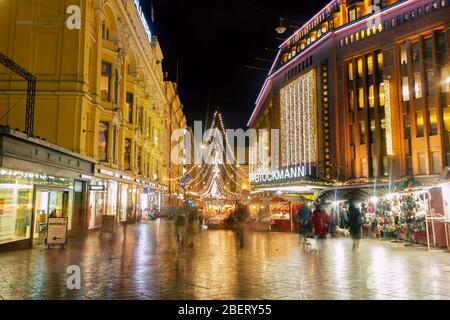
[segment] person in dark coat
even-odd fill
[[[363,219],[360,211],[354,204],[353,200],[350,200],[349,203],[348,216],[348,220],[351,236],[352,234],[353,242],[353,249],[355,249],[359,248],[360,241],[361,237],[361,231]]]
[[[299,226],[299,233],[303,240],[306,239],[308,231],[309,225],[311,222],[311,212],[309,203],[305,203],[299,210],[297,215],[297,219]]]

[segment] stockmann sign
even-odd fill
[[[304,177],[309,173],[306,171],[309,171],[307,166],[298,166],[294,167],[289,167],[276,170],[272,171],[254,173],[251,182],[256,184],[260,183],[285,181]]]

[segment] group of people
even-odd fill
[[[330,211],[326,209],[330,206],[319,202],[311,203],[313,202],[307,203],[298,210],[297,215],[297,219],[299,226],[299,230],[300,236],[304,239],[315,237],[322,245],[328,234],[332,236],[336,236],[336,227],[348,227],[351,235],[354,241],[353,246],[354,249],[359,248],[362,226],[364,222],[364,218],[359,208],[355,206],[354,202],[351,198],[347,203],[347,206],[339,206],[340,210],[336,210],[336,207],[332,206]]]

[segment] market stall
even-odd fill
[[[264,203],[260,197],[251,198],[248,208],[249,225],[251,230],[258,231],[265,231],[269,230],[270,223],[271,219],[270,209]]]
[[[234,203],[229,203],[218,201],[213,201],[215,202],[210,202],[206,204],[205,211],[205,216],[206,224],[211,228],[228,228],[233,226],[232,220],[233,216],[235,215],[236,207]]]
[[[278,197],[272,199],[270,204],[271,224],[271,229],[274,230],[284,232],[291,232],[292,219],[290,202],[288,200]]]

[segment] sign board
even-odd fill
[[[260,184],[281,182],[285,182],[304,178],[312,174],[314,166],[296,166],[280,168],[280,169],[272,171],[250,173],[250,182],[255,185]]]
[[[105,185],[90,185],[90,191],[104,191],[106,190]]]
[[[46,245],[63,245],[67,243],[68,218],[48,218],[47,225],[47,230]]]
[[[114,215],[103,215],[102,218],[102,223],[101,232],[104,233],[114,233],[115,229],[115,224],[116,220]]]

